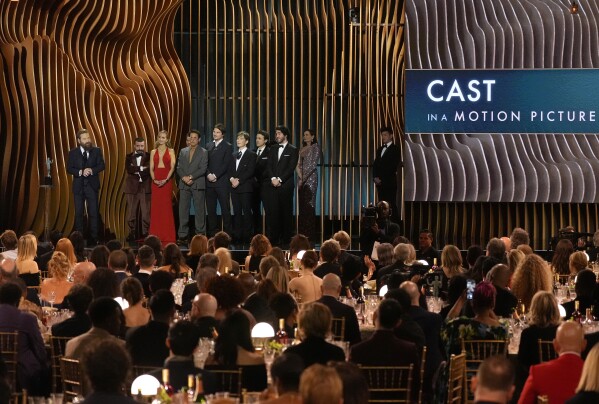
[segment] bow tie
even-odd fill
[[[279,145],[279,148],[283,148],[286,146],[284,145]]]
[[[137,157],[142,157],[144,153],[142,152],[136,152],[135,155]]]
[[[385,149],[389,146],[386,144],[382,146],[383,148],[384,149]]]

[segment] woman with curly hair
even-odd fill
[[[569,261],[570,255],[574,252],[574,248],[572,242],[567,239],[562,239],[557,243],[551,263],[551,268],[552,272],[561,275],[570,275],[569,265]]]
[[[207,280],[205,287],[205,292],[210,294],[216,298],[217,302],[217,312],[215,317],[217,320],[221,320],[232,310],[237,308],[244,301],[244,291],[241,282],[237,279],[230,276],[217,276]]]
[[[193,274],[191,269],[185,262],[185,260],[178,245],[174,243],[169,243],[165,248],[164,252],[162,266],[158,269],[161,270],[166,271],[173,275],[175,278],[182,277],[186,272],[191,278]]]
[[[536,254],[532,254],[525,257],[516,270],[512,278],[512,293],[524,304],[526,308],[529,308],[533,297],[538,291],[546,291],[551,292],[553,287],[552,276],[550,269],[544,260]]]
[[[74,283],[68,281],[67,278],[71,267],[67,258],[61,251],[55,251],[48,263],[48,268],[50,277],[44,280],[41,285],[41,299],[47,302],[51,300],[50,297],[51,293],[54,292],[54,304],[62,304],[64,298],[68,293]]]
[[[56,245],[55,250],[63,253],[66,257],[70,264],[71,268],[75,268],[74,267],[78,262],[74,247],[70,239],[66,238],[61,238]]]
[[[245,269],[251,273],[257,273],[259,269],[260,261],[269,253],[272,248],[270,242],[267,237],[262,234],[256,234],[251,241],[248,255],[245,259]]]

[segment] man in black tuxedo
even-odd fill
[[[342,285],[340,277],[330,272],[329,274],[325,275],[321,286],[322,296],[317,302],[321,303],[327,306],[331,311],[333,318],[345,318],[345,327],[343,340],[349,342],[351,346],[361,341],[361,337],[358,320],[354,308],[342,303],[338,300],[340,296]]]
[[[150,155],[145,149],[145,140],[141,137],[135,138],[134,152],[127,154],[125,164],[127,173],[124,192],[126,196],[128,208],[127,217],[127,221],[129,228],[129,233],[127,240],[132,241],[137,238],[136,232],[137,224],[138,210],[140,211],[142,220],[141,233],[140,237],[144,238],[148,233],[150,221],[151,187],[151,179],[149,170],[150,160]]]
[[[230,197],[229,169],[231,164],[233,149],[231,144],[224,140],[225,128],[223,124],[219,123],[214,126],[213,133],[214,142],[210,142],[206,148],[208,152],[208,163],[206,189],[206,204],[208,219],[208,234],[211,238],[219,229],[217,227],[217,199],[220,206],[223,223],[223,230],[230,234],[231,230]]]
[[[297,148],[289,143],[290,133],[288,128],[284,126],[277,126],[275,138],[277,145],[273,145],[270,149],[267,170],[267,177],[271,180],[266,186],[265,192],[268,199],[266,214],[269,234],[268,237],[273,245],[281,245],[288,244],[294,229],[293,222],[293,201],[295,185],[294,173],[298,162],[299,154]]]
[[[90,237],[90,245],[96,244],[98,237],[98,226],[99,222],[98,205],[98,196],[100,184],[99,177],[99,173],[105,169],[105,164],[101,149],[97,147],[92,146],[91,137],[86,129],[80,129],[77,133],[78,146],[69,152],[67,166],[67,172],[74,177],[72,189],[74,194],[75,216],[75,230],[83,233],[84,227],[83,218],[85,203],[87,203],[87,212],[89,221]]]
[[[268,141],[269,143],[269,133],[265,130],[259,130],[255,138],[256,146],[256,167],[254,172],[255,180],[255,189],[252,200],[252,205],[254,230],[258,233],[267,233],[263,228],[262,204],[264,207],[264,211],[268,210],[266,206],[267,200],[263,194],[264,191],[270,182],[270,178],[264,175],[267,170],[269,150]]]
[[[379,201],[386,201],[391,204],[392,218],[396,222],[399,216],[399,212],[397,208],[397,171],[400,164],[401,156],[399,147],[393,143],[393,135],[392,128],[388,127],[384,127],[380,129],[380,134],[383,145],[377,149],[376,156],[373,165],[373,178],[377,191]]]
[[[242,131],[237,134],[236,140],[238,151],[234,155],[230,169],[231,197],[234,213],[233,237],[235,241],[249,242],[253,235],[252,230],[252,198],[255,185],[255,180],[254,173],[256,165],[256,154],[247,148],[250,138],[249,133]]]

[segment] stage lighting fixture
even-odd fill
[[[579,6],[577,1],[575,0],[573,0],[570,7],[570,13],[573,14],[577,14],[579,10]]]
[[[360,20],[359,7],[353,7],[348,9],[348,17],[350,21],[350,23],[357,24],[361,23],[360,22]]]

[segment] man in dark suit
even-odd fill
[[[289,143],[290,133],[288,128],[284,126],[277,126],[276,131],[276,139],[277,145],[270,148],[269,158],[267,172],[267,178],[270,178],[270,183],[267,184],[266,194],[268,199],[266,215],[270,233],[268,236],[272,245],[284,245],[289,243],[294,229],[293,222],[293,201],[295,185],[294,173],[298,162],[299,156],[298,149]]]
[[[139,248],[137,255],[137,261],[139,266],[139,270],[134,274],[132,276],[138,279],[141,283],[143,287],[145,297],[149,299],[151,296],[151,292],[149,288],[149,279],[154,269],[154,265],[156,264],[156,260],[154,252],[152,248],[146,245],[144,245]]]
[[[322,263],[314,270],[314,275],[315,275],[322,279],[326,275],[330,273],[336,274],[337,276],[341,277],[341,269],[339,263],[337,262],[340,251],[340,247],[338,242],[332,239],[330,239],[323,242],[320,251],[320,259]]]
[[[252,228],[252,198],[255,186],[255,179],[254,174],[257,157],[255,153],[247,148],[250,138],[249,133],[242,131],[237,134],[237,139],[236,139],[238,150],[231,162],[230,170],[231,174],[230,180],[231,186],[231,197],[234,213],[233,237],[235,241],[249,242],[253,235]]]
[[[189,218],[190,202],[193,197],[195,213],[195,230],[196,234],[204,234],[206,230],[205,227],[205,198],[206,180],[205,176],[208,164],[208,154],[206,150],[199,146],[200,135],[198,131],[191,130],[188,137],[189,146],[184,148],[180,151],[177,163],[177,174],[179,178],[178,185],[180,191],[179,210],[179,215],[178,244],[186,245],[189,234]]]
[[[73,316],[59,323],[53,325],[51,329],[53,336],[62,337],[75,337],[83,334],[89,331],[93,325],[87,311],[93,299],[93,291],[89,286],[81,284],[77,284],[72,286],[65,298],[69,308],[74,312]]]
[[[397,172],[401,159],[401,155],[399,147],[393,143],[393,135],[392,128],[383,126],[380,130],[380,134],[383,145],[377,149],[375,159],[373,165],[373,178],[378,195],[378,201],[386,201],[390,203],[392,212],[392,218],[397,221],[399,214],[397,207]]]
[[[322,296],[317,302],[321,303],[327,306],[331,311],[333,318],[345,318],[345,328],[343,341],[348,341],[351,346],[361,341],[361,336],[357,317],[354,309],[338,300],[341,292],[341,279],[336,275],[331,273],[324,276],[323,281],[321,286]]]
[[[417,399],[419,390],[420,359],[416,345],[410,342],[396,338],[393,333],[393,329],[400,321],[402,313],[401,305],[396,301],[392,299],[384,299],[379,305],[377,309],[375,324],[376,329],[373,335],[367,340],[361,342],[353,346],[350,351],[350,361],[365,366],[406,366],[413,365],[412,378],[412,397]]]
[[[215,376],[210,372],[196,367],[194,363],[193,353],[198,344],[200,336],[199,330],[195,325],[188,321],[182,320],[173,324],[168,331],[168,335],[166,342],[170,352],[169,357],[164,361],[163,368],[169,369],[169,382],[176,392],[187,386],[187,381],[188,375],[202,375],[204,393],[209,394],[216,392],[217,384]],[[162,375],[162,368],[149,373],[161,381]]]
[[[208,158],[206,201],[206,205],[208,217],[208,234],[211,238],[218,231],[217,218],[217,201],[220,206],[223,223],[223,230],[230,234],[231,230],[230,195],[229,171],[233,157],[233,149],[231,144],[224,140],[225,128],[223,124],[219,123],[214,126],[213,133],[214,142],[210,142],[207,146]]]
[[[263,228],[262,203],[265,211],[267,210],[266,206],[267,200],[262,193],[267,187],[270,182],[270,178],[264,175],[267,170],[269,151],[268,143],[269,141],[269,135],[267,131],[263,130],[259,130],[255,138],[256,146],[256,165],[254,173],[255,177],[255,189],[252,201],[252,208],[254,220],[254,229],[256,233],[267,233]]]
[[[87,202],[87,211],[89,222],[90,237],[89,242],[90,245],[96,244],[98,239],[98,227],[99,223],[98,202],[98,195],[100,186],[99,175],[105,168],[105,164],[101,149],[97,147],[92,146],[91,137],[86,129],[80,129],[77,133],[78,146],[69,152],[67,166],[67,172],[74,177],[72,189],[74,194],[75,216],[75,230],[83,233],[84,229],[83,217],[85,205]]]
[[[124,192],[126,196],[128,208],[127,215],[127,223],[129,227],[129,233],[127,240],[132,241],[138,238],[136,233],[137,225],[138,209],[142,217],[141,238],[144,238],[148,232],[150,220],[151,188],[151,179],[149,170],[150,160],[149,154],[145,149],[145,140],[141,137],[135,138],[134,152],[127,154],[125,163],[127,175],[126,176]]]

